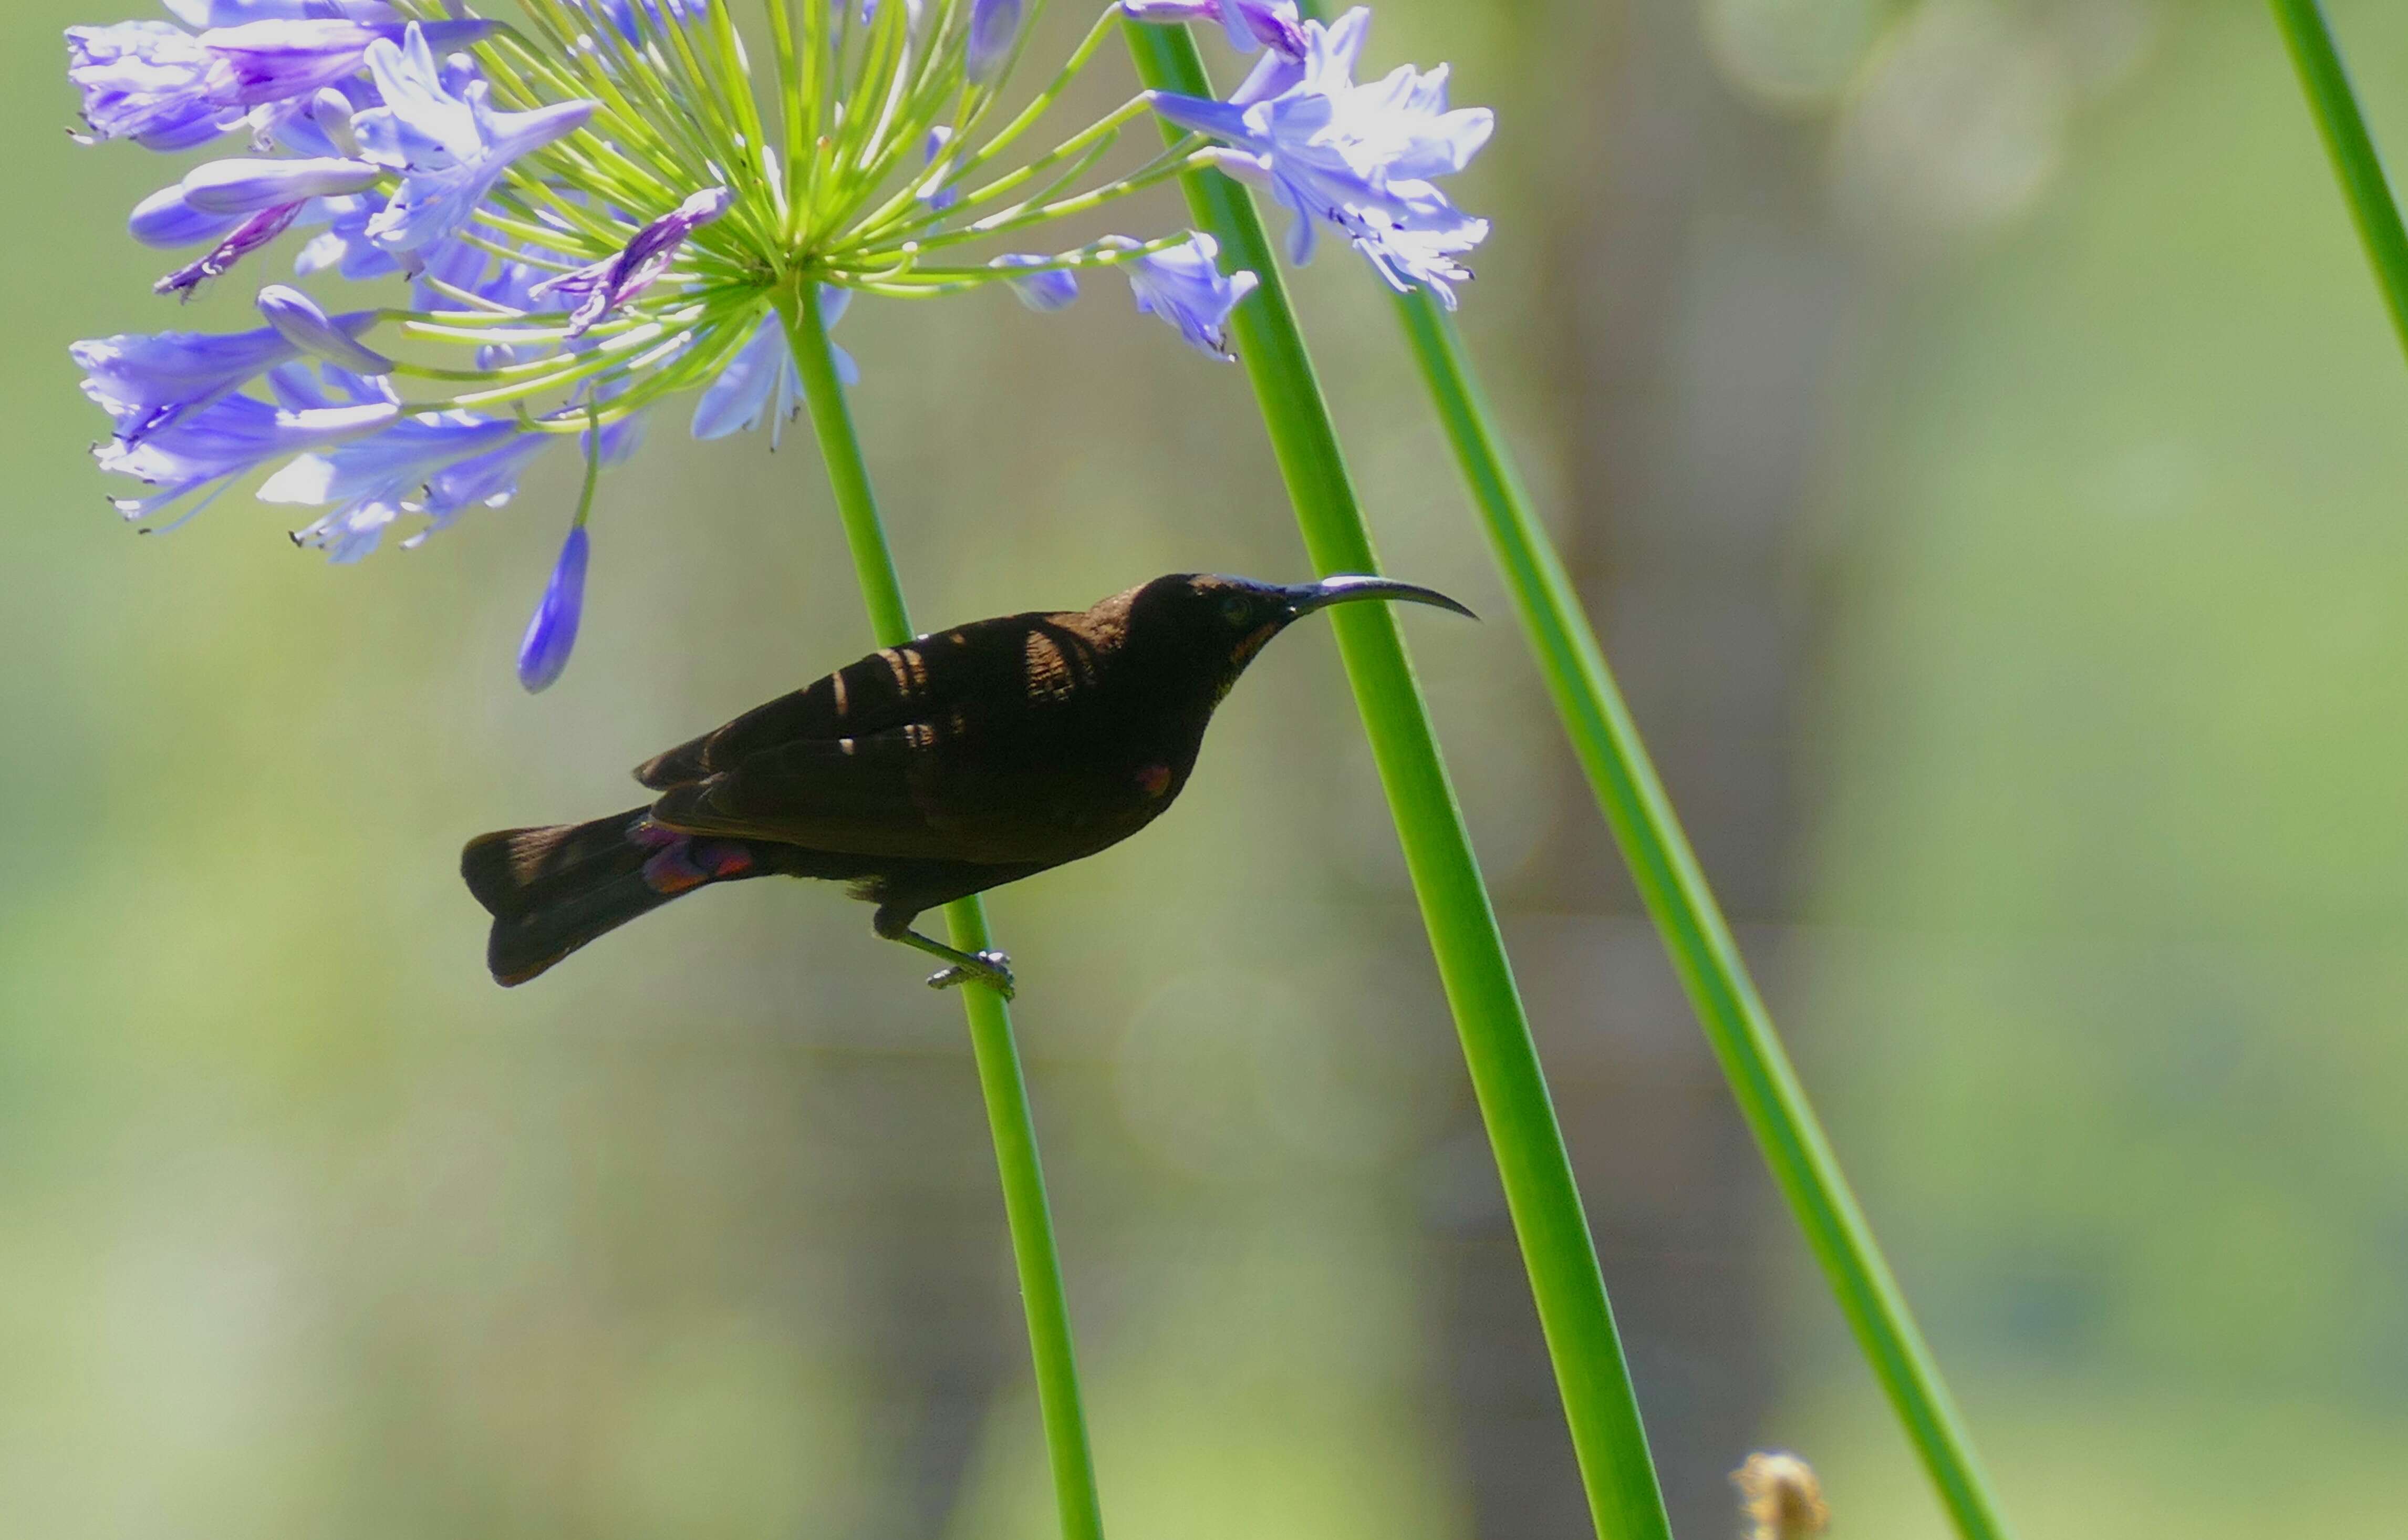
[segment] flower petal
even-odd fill
[[[1054,259],[1025,253],[1008,253],[994,258],[988,266],[1006,269],[1038,267],[1041,270],[1012,277],[1008,281],[1016,296],[1029,310],[1050,312],[1065,309],[1079,297],[1079,286],[1076,275],[1067,268],[1044,266]]]
[[[352,312],[339,319],[332,318],[307,294],[286,285],[268,285],[257,294],[256,305],[276,333],[299,352],[321,358],[361,375],[388,375],[395,367],[393,361],[357,342],[357,334],[373,326],[378,319],[374,311]]]
[[[541,692],[558,680],[570,658],[580,629],[591,544],[584,525],[572,527],[551,575],[542,597],[523,637],[516,669],[523,686],[530,693]]]

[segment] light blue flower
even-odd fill
[[[442,467],[426,480],[420,511],[428,515],[429,525],[402,542],[405,547],[415,547],[432,533],[449,525],[459,514],[472,508],[500,508],[515,497],[523,471],[538,457],[559,441],[555,436],[524,431],[492,450]]]
[[[1288,253],[1299,266],[1311,259],[1317,222],[1326,221],[1343,232],[1386,281],[1400,291],[1426,284],[1451,309],[1456,304],[1451,284],[1471,276],[1455,259],[1485,238],[1488,223],[1457,210],[1430,179],[1462,169],[1490,137],[1494,116],[1485,108],[1448,110],[1445,65],[1425,73],[1403,65],[1377,83],[1357,85],[1351,77],[1368,30],[1369,11],[1358,7],[1328,27],[1304,22],[1305,55],[1298,63],[1269,54],[1226,103],[1165,92],[1150,94],[1154,109],[1167,121],[1225,140],[1218,163],[1224,171],[1263,186],[1296,214]]]
[[[245,122],[251,109],[286,104],[356,75],[371,44],[401,36],[403,26],[387,7],[353,7],[369,21],[344,17],[325,0],[305,13],[299,7],[185,7],[179,14],[209,16],[198,36],[165,22],[143,22],[66,29],[70,79],[82,94],[81,113],[90,130],[84,142],[126,137],[158,151],[182,150],[207,141]],[[429,43],[441,49],[471,42],[492,30],[486,21],[428,22]],[[268,121],[251,120],[255,134],[272,126]]]
[[[216,60],[194,36],[164,22],[131,22],[106,26],[68,28],[65,35],[69,54],[68,78],[82,94],[80,112],[88,129],[84,143],[123,137],[162,151],[186,149],[217,137],[240,121],[244,110],[233,102]]]
[[[246,107],[285,102],[354,77],[377,44],[390,45],[402,30],[390,23],[380,25],[321,17],[308,19],[254,21],[236,25],[213,27],[198,38],[227,79],[232,101]],[[446,49],[474,41],[491,30],[491,23],[481,20],[409,23],[408,31],[421,35],[423,45]]]
[[[424,516],[427,524],[400,542],[404,548],[415,548],[473,508],[495,509],[506,505],[518,494],[520,478],[532,462],[558,443],[573,440],[580,453],[594,453],[590,430],[568,439],[559,434],[523,431],[486,452],[445,466],[430,475],[408,511]],[[603,427],[598,456],[603,466],[621,464],[640,447],[649,416],[642,411]],[[575,421],[585,413],[572,409],[553,415],[551,421]],[[617,392],[604,391],[605,399]]]
[[[781,318],[773,312],[764,317],[752,338],[701,396],[689,429],[696,439],[712,440],[769,425],[774,449],[784,426],[798,412],[803,386]],[[823,324],[832,329],[849,307],[851,292],[824,286],[821,291]],[[838,381],[849,389],[859,384],[859,367],[845,349],[831,347]]]
[[[160,248],[178,248],[223,238],[240,221],[239,216],[208,213],[191,207],[179,183],[145,197],[136,206],[128,219],[128,232],[141,244]]]
[[[335,563],[355,562],[376,548],[385,532],[403,513],[413,511],[425,485],[439,473],[494,451],[524,431],[515,421],[456,410],[404,416],[370,435],[326,449],[303,453],[280,468],[262,485],[257,495],[261,502],[337,506],[293,536],[296,544],[325,550]]]
[[[149,335],[126,334],[78,341],[69,347],[72,360],[87,372],[80,385],[86,396],[110,414],[117,440],[127,448],[246,385],[270,368],[292,360],[297,352],[275,328],[265,328],[245,333],[219,335],[175,331]]]
[[[557,295],[575,296],[580,302],[570,317],[566,338],[575,341],[619,306],[636,298],[666,272],[693,230],[723,217],[732,200],[729,191],[722,186],[693,194],[673,210],[643,226],[619,253],[568,273],[541,279],[529,286],[525,295],[532,304]]]
[[[381,174],[378,166],[366,161],[336,158],[290,158],[239,157],[208,162],[191,170],[179,185],[185,205],[203,214],[239,215],[319,197],[356,194],[375,185]]]
[[[1066,308],[1078,298],[1080,290],[1076,275],[1065,267],[1045,266],[1056,259],[1027,253],[1007,253],[992,259],[990,266],[1010,269],[1037,268],[1040,270],[1015,274],[1008,280],[1016,296],[1026,308],[1039,312],[1053,312]]]
[[[1199,348],[1226,357],[1227,316],[1255,278],[1220,275],[1209,240],[1152,252],[1121,237],[1049,258],[958,249],[1093,209],[1244,150],[1181,151],[1133,175],[1097,170],[1093,159],[998,161],[1036,115],[1083,94],[1052,85],[1022,114],[986,112],[1030,33],[1030,0],[949,0],[945,9],[843,1],[880,38],[807,63],[767,50],[774,81],[720,30],[719,0],[546,0],[576,22],[502,35],[454,0],[164,0],[176,20],[74,29],[68,67],[93,137],[179,150],[245,129],[249,152],[208,161],[137,206],[126,227],[142,244],[200,252],[154,287],[185,295],[294,229],[306,230],[294,272],[404,281],[405,294],[339,315],[286,283],[260,291],[266,328],[220,338],[170,332],[78,343],[86,388],[116,429],[100,463],[150,484],[122,506],[136,517],[207,498],[252,470],[268,472],[263,497],[318,510],[295,539],[352,561],[414,520],[404,545],[515,496],[529,466],[562,441],[584,451],[595,472],[636,452],[654,408],[677,392],[698,391],[690,426],[706,439],[767,425],[773,446],[804,394],[784,318],[796,275],[814,275],[829,326],[855,291],[926,299],[1001,281],[1039,310],[1070,304],[1085,265],[1122,266],[1139,304]],[[1304,80],[1293,0],[1138,0],[1130,8],[1156,19],[1219,20],[1241,49],[1267,43],[1294,78],[1254,82],[1274,96]],[[531,684],[555,677],[575,638],[588,543],[581,532],[564,554],[522,658]],[[761,102],[801,92],[804,111],[761,115]],[[1118,115],[1068,138],[1107,143]],[[849,387],[860,371],[835,349],[835,373]],[[364,338],[384,321],[394,329],[372,350]],[[842,175],[811,174],[824,153]],[[807,219],[791,199],[809,183]]]
[[[591,541],[584,525],[580,523],[570,530],[538,607],[524,633],[517,660],[517,674],[524,689],[533,694],[546,689],[560,677],[573,650],[580,623]]]
[[[311,237],[294,256],[294,271],[303,278],[330,269],[348,281],[360,281],[401,272],[400,261],[368,237],[367,226],[383,207],[383,199],[371,194],[316,200],[304,213],[312,213],[328,226]],[[295,223],[308,223],[316,222],[306,218]]]
[[[1024,0],[972,0],[965,66],[968,79],[974,84],[989,84],[998,78],[1011,60],[1018,39],[1024,10]]]
[[[365,376],[390,374],[394,362],[359,343],[357,335],[374,325],[378,318],[372,311],[356,312],[338,318],[332,317],[307,294],[286,285],[270,285],[260,290],[255,302],[273,330],[297,352]]]
[[[262,20],[337,19],[369,23],[381,22],[398,24],[401,19],[388,0],[163,0],[166,8],[193,28],[229,27]]]
[[[942,211],[954,206],[960,200],[961,189],[955,179],[958,173],[958,165],[949,162],[923,185],[917,194],[919,201],[933,210]],[[940,124],[931,128],[923,142],[922,158],[924,166],[935,164],[952,140],[954,131],[951,125]]]
[[[359,159],[359,143],[352,125],[356,108],[342,89],[322,86],[306,97],[295,97],[267,122],[267,114],[255,113],[252,118],[254,144],[264,140],[284,151],[305,157]]]
[[[1218,244],[1212,236],[1199,232],[1179,246],[1128,259],[1119,265],[1130,283],[1139,312],[1155,315],[1173,326],[1191,346],[1224,362],[1235,360],[1226,338],[1226,320],[1236,306],[1259,284],[1257,274],[1243,270],[1225,277],[1217,268]],[[1101,245],[1126,251],[1135,251],[1140,244],[1123,237],[1106,237]]]
[[[161,278],[153,285],[154,294],[189,293],[204,281],[222,275],[251,251],[270,243],[289,228],[307,203],[297,202],[267,208],[241,221],[202,258]]]
[[[657,34],[673,22],[702,14],[708,7],[706,0],[641,0],[641,20]],[[639,43],[644,39],[638,24],[638,0],[571,0],[590,10],[597,10],[630,43]]]
[[[159,489],[148,497],[110,499],[125,518],[137,519],[158,512],[204,489],[213,497],[235,479],[285,455],[319,450],[381,428],[394,420],[399,409],[386,401],[294,410],[240,395],[225,396],[130,444],[115,439],[93,451],[102,470],[130,476]]]
[[[1133,21],[1153,23],[1176,23],[1217,20],[1222,23],[1231,46],[1240,52],[1250,54],[1265,45],[1287,59],[1301,59],[1306,49],[1295,0],[1121,0],[1121,10]]]
[[[562,102],[526,112],[501,112],[491,108],[489,84],[474,79],[456,94],[446,83],[422,25],[412,22],[401,44],[380,40],[366,50],[365,61],[383,105],[360,112],[353,122],[365,158],[403,177],[391,200],[366,225],[366,237],[389,252],[419,252],[460,230],[511,162],[583,126],[599,106],[592,100]]]
[[[383,174],[371,163],[337,156],[310,156],[295,158],[234,157],[209,162],[192,169],[180,182],[141,200],[128,221],[129,232],[147,245],[174,246],[214,240],[213,249],[197,261],[165,276],[153,286],[156,293],[188,293],[204,281],[223,274],[250,252],[271,242],[313,209],[323,215],[335,203],[373,187]]]

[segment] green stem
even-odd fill
[[[2285,37],[2403,347],[2408,349],[2408,234],[2318,0],[2271,0],[2274,18]]]
[[[1394,616],[1384,605],[1354,605],[1333,611],[1333,626],[1385,790],[1494,1153],[1561,1392],[1594,1522],[1608,1540],[1669,1540],[1670,1532],[1637,1406],[1570,1162],[1500,934]],[[1254,270],[1261,287],[1234,311],[1231,323],[1312,562],[1321,573],[1377,571],[1375,555],[1331,422],[1260,219],[1248,194],[1224,176],[1195,172],[1183,183],[1197,222],[1221,242],[1226,266]],[[1211,94],[1201,60],[1184,27],[1129,24],[1125,36],[1148,87]]]
[[[1397,296],[1398,312],[1486,528],[1492,548],[1568,735],[1744,1115],[1856,1334],[1966,1540],[2002,1540],[2009,1533],[1937,1366],[1802,1088],[1631,718],[1573,585],[1518,476],[1453,319],[1430,293]],[[2314,12],[2313,0],[2275,0],[2277,10]],[[2393,214],[2392,250],[2408,256]],[[1321,0],[1301,0],[1306,16],[1323,15]]]
[[[2008,1531],[1931,1355],[1825,1136],[1636,729],[1574,586],[1524,489],[1453,321],[1430,295],[1398,295],[1399,315],[1487,530],[1492,548],[1567,732],[1732,1090],[1867,1357],[1901,1418],[1960,1533],[1970,1540],[2003,1540]]]
[[[1068,1313],[1030,1105],[1007,1003],[994,989],[974,980],[960,986],[994,1143],[1035,1370],[1064,1540],[1100,1540],[1104,1531],[1085,1425]],[[780,303],[873,631],[881,646],[900,645],[915,635],[823,322],[817,282],[807,274]],[[992,947],[982,901],[974,896],[946,907],[952,945],[973,954]]]

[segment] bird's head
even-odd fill
[[[1146,584],[1132,597],[1127,620],[1130,640],[1158,657],[1172,653],[1188,659],[1219,694],[1226,693],[1268,641],[1302,616],[1338,604],[1364,600],[1396,600],[1427,604],[1476,619],[1472,612],[1453,598],[1426,587],[1371,576],[1341,575],[1309,583],[1285,585],[1215,574],[1171,574]]]

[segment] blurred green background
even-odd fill
[[[1455,61],[1458,101],[1496,104],[1501,131],[1457,194],[1498,223],[1462,315],[1683,808],[2026,1535],[2391,1533],[2408,1421],[2407,675],[2408,381],[2273,32],[2255,0],[1383,0],[1368,63]],[[169,171],[138,149],[73,147],[57,32],[145,0],[17,0],[0,22],[12,208],[0,614],[0,1504],[9,1534],[85,1537],[1043,1536],[1051,1516],[990,1159],[957,1008],[829,889],[758,884],[673,907],[522,992],[493,988],[453,855],[469,833],[624,805],[626,765],[860,652],[867,631],[807,435],[695,446],[673,421],[602,491],[585,641],[559,686],[528,698],[509,666],[574,496],[568,462],[423,548],[332,570],[282,540],[294,513],[233,497],[175,535],[137,540],[107,510],[68,341],[238,317],[277,257],[177,315],[120,223]],[[1000,893],[1114,1532],[1153,1540],[1555,1540],[1585,1533],[1534,1322],[1377,789],[1325,633],[1283,640],[1227,706],[1178,815],[1104,857]],[[1937,1538],[1943,1524],[1749,1149],[1555,730],[1374,281],[1340,250],[1296,281],[1390,566],[1492,614],[1486,627],[1407,620],[1539,1022],[1682,1533],[1736,1531],[1725,1473],[1767,1444],[1817,1461],[1844,1536]],[[1164,569],[1304,572],[1242,376],[1182,352],[1102,282],[1074,311],[1039,319],[1000,298],[857,305],[841,332],[921,623],[1089,600]],[[2382,137],[2408,144],[2408,11],[2367,0],[2332,7]]]

